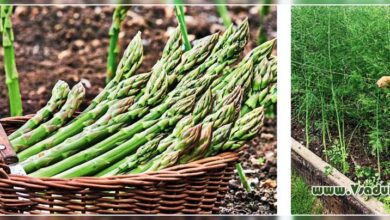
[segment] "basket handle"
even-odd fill
[[[0,122],[0,159],[5,162],[4,163],[8,165],[11,164],[18,163],[18,158],[14,150],[13,149],[11,144],[5,131],[3,127]]]

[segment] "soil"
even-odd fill
[[[237,174],[235,175],[234,179],[229,182],[229,190],[223,202],[221,209],[221,214],[272,214],[270,213],[276,214],[277,210],[277,198],[276,189],[277,185],[276,181],[277,175],[277,168],[276,164],[277,160],[276,149],[276,120],[268,120],[260,133],[260,135],[247,144],[248,146],[241,156],[240,161],[249,182],[251,183],[252,191],[248,193],[242,186],[239,178]]]
[[[16,7],[13,19],[17,67],[20,77],[20,84],[25,114],[31,114],[43,107],[50,96],[51,89],[56,82],[61,79],[67,82],[72,86],[81,80],[87,88],[87,101],[96,96],[105,84],[105,74],[108,43],[108,31],[111,24],[113,7],[73,7],[69,6],[55,7],[51,6],[45,7]],[[123,25],[123,30],[120,35],[120,40],[122,52],[136,32],[141,31],[144,47],[144,60],[139,72],[148,71],[159,57],[171,31],[178,25],[172,7],[142,6],[132,6]],[[194,6],[186,8],[186,19],[190,40],[197,39],[216,32],[225,30],[213,6]],[[254,47],[259,23],[257,7],[241,7],[235,6],[229,8],[232,20],[238,23],[248,16],[251,28],[251,40],[248,44],[245,53]],[[8,105],[4,74],[0,74],[0,117],[8,116]],[[276,37],[276,13],[275,8],[265,23],[270,38]],[[0,52],[0,72],[4,73],[2,61],[2,52]],[[88,106],[88,102],[83,103],[82,108]]]
[[[359,180],[355,173],[355,169],[357,165],[363,167],[369,167],[375,170],[377,170],[376,158],[369,152],[361,149],[367,149],[366,145],[363,147],[360,140],[356,139],[351,139],[348,145],[348,150],[349,154],[347,159],[350,167],[349,171],[346,175],[354,181],[356,182]],[[323,147],[320,131],[311,131],[310,138],[311,138],[310,145],[310,150],[320,157],[325,161],[324,146]],[[298,121],[298,119],[293,117],[292,120],[292,137],[305,146],[306,146],[305,133],[305,129],[303,124]],[[345,129],[345,134],[352,134],[355,126],[349,126],[347,125]],[[390,179],[390,176],[382,174],[382,179],[386,181]],[[333,137],[337,136],[337,132],[334,132]],[[327,162],[331,164],[328,160]]]
[[[58,80],[64,80],[72,86],[81,81],[87,88],[87,99],[82,108],[86,107],[89,101],[99,93],[105,84],[105,74],[108,43],[108,32],[111,22],[113,8],[96,6],[75,7],[65,6],[39,6],[29,7],[16,7],[13,19],[17,68],[20,76],[20,84],[23,100],[24,114],[32,114],[45,105],[50,96],[51,89]],[[230,184],[230,188],[223,204],[221,214],[276,214],[276,126],[275,119],[267,122],[264,130],[259,137],[250,143],[250,147],[245,150],[241,158],[241,162],[253,185],[253,192],[247,194],[240,184],[237,176]],[[178,25],[172,8],[168,7],[146,6],[132,6],[123,25],[123,30],[120,34],[120,43],[122,51],[137,32],[141,30],[144,47],[144,60],[139,72],[149,71],[159,57],[171,31]],[[190,40],[197,39],[216,32],[225,30],[221,20],[217,15],[214,7],[210,5],[199,7],[186,7],[186,20]],[[248,16],[251,29],[251,39],[246,48],[245,53],[256,46],[256,38],[259,25],[258,8],[254,6],[229,6],[229,10],[232,20],[238,24]],[[0,118],[8,116],[8,102],[4,74],[0,74]],[[265,27],[270,39],[276,37],[276,10],[274,7],[271,14],[266,18]],[[2,61],[2,52],[0,52],[0,73],[4,73]],[[264,165],[259,165],[258,158],[264,158]]]

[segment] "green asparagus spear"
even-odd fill
[[[42,140],[60,128],[71,118],[82,102],[85,94],[85,89],[81,83],[75,85],[69,93],[66,102],[59,112],[56,113],[51,120],[50,120],[31,131],[11,141],[12,146],[16,152],[19,152]]]
[[[164,64],[164,68],[169,74],[178,65],[181,59],[180,59],[184,52],[181,32],[179,27],[178,26],[172,35],[169,39],[168,39],[166,47],[164,47],[161,59]]]
[[[91,147],[48,167],[38,170],[30,175],[37,176],[52,176],[71,168],[90,160],[96,157],[119,147],[118,145],[121,145],[128,140],[132,140],[136,134],[140,134],[140,132],[150,129],[153,127],[155,127],[151,130],[156,129],[156,124],[166,123],[168,116],[174,115],[178,115],[182,112],[188,110],[190,104],[193,98],[194,97],[190,96],[177,102],[167,111],[164,114],[160,120],[156,119],[141,120],[134,124],[130,126],[123,128],[118,132],[110,137],[105,139],[97,144]],[[168,122],[172,122],[180,118],[175,118]],[[158,122],[162,120],[164,122]],[[101,170],[97,170],[97,172]]]
[[[152,110],[147,116],[143,117],[147,119],[153,118],[157,118],[172,105],[170,104],[176,100],[172,97],[174,97],[181,93],[186,92],[184,91],[188,92],[190,90],[181,89],[177,89],[176,91],[171,93],[168,97],[167,101],[163,103],[163,104],[157,107],[156,106],[156,110]],[[121,135],[115,136],[117,135],[114,135],[106,140],[102,141],[108,143],[113,142],[118,136],[121,137]],[[135,124],[134,124],[129,127],[137,128],[139,129],[141,123],[142,125],[143,121],[143,119]],[[211,78],[204,77],[203,81],[210,81]],[[136,130],[131,132],[137,133],[138,132],[139,132],[137,129]],[[185,84],[186,86],[183,86],[184,88],[188,85],[192,83],[187,83],[189,84]],[[223,63],[219,65],[226,65],[226,63],[221,62]],[[241,37],[246,38],[246,35]],[[134,135],[130,133],[129,137],[130,136]],[[231,56],[235,56],[232,53]],[[203,80],[201,80],[197,82],[201,82]],[[115,145],[115,141],[113,144]],[[228,46],[229,45],[225,46],[228,47]],[[206,85],[205,88],[207,88]]]
[[[160,135],[148,142],[138,149],[136,153],[129,156],[121,160],[100,172],[95,175],[96,176],[100,177],[107,176],[113,176],[118,175],[124,173],[128,170],[133,168],[136,164],[140,163],[150,156],[151,154],[153,155],[156,150],[156,149],[164,135]],[[142,155],[143,156],[138,156],[138,155]]]
[[[164,152],[164,153],[157,156],[147,163],[139,166],[135,169],[129,173],[137,173],[146,172],[157,171],[170,166],[174,165],[181,155],[181,154],[185,153],[185,149],[191,149],[194,144],[198,143],[201,136],[202,124],[197,125],[192,127],[183,132],[182,136],[177,139],[175,143]],[[207,130],[211,132],[211,126]]]
[[[243,186],[248,193],[250,193],[252,190],[249,182],[245,174],[245,172],[242,167],[240,163],[239,163],[237,164],[236,165],[236,169],[239,176],[240,180],[243,185]]]
[[[178,158],[182,155],[189,156],[185,159],[196,158],[203,156],[210,144],[211,139],[213,130],[218,128],[226,123],[231,123],[237,115],[238,111],[237,108],[240,106],[242,98],[242,89],[238,89],[233,92],[238,94],[235,99],[230,99],[231,103],[227,103],[227,105],[223,107],[216,112],[206,117],[203,121],[203,129],[202,134],[198,143],[193,143],[193,146],[190,145],[184,146],[180,144],[181,142],[180,136],[172,138],[169,143],[165,148],[161,147],[164,152],[152,160],[155,165],[139,165],[139,167],[132,172],[138,172],[144,170],[144,166],[149,167],[148,170],[156,170],[161,169],[176,163]],[[186,123],[190,126],[196,123],[192,122],[193,123]],[[169,157],[171,161],[169,164],[167,161]],[[208,115],[211,109],[210,108],[207,112]],[[202,114],[203,117],[207,114]],[[206,101],[210,99],[205,98]],[[160,146],[164,146],[161,143]]]
[[[120,49],[118,43],[119,34],[122,22],[126,16],[127,11],[129,7],[127,6],[118,5],[115,9],[115,10],[113,14],[113,21],[109,31],[109,35],[110,39],[108,52],[107,65],[107,73],[106,80],[107,84],[113,77],[116,72],[117,64],[117,57],[119,53]]]
[[[194,47],[190,50],[184,53],[182,57],[181,61],[177,67],[173,71],[169,71],[168,80],[170,86],[174,85],[182,79],[184,75],[183,74],[191,70],[199,64],[203,63],[208,57],[211,53],[213,48],[217,42],[218,38],[218,34],[212,34],[214,35],[207,36],[195,42],[194,43]]]
[[[228,28],[227,32],[231,32],[232,32],[230,36],[223,35],[219,40],[216,46],[221,49],[217,50],[214,48],[210,56],[206,59],[204,63],[183,77],[179,82],[178,87],[182,86],[192,80],[197,79],[203,72],[207,75],[216,75],[220,73],[225,67],[231,64],[236,61],[248,40],[249,26],[247,19],[237,28],[237,30],[231,31],[232,26]]]
[[[193,147],[188,149],[177,149],[177,155],[181,150],[185,150],[188,152],[184,153],[180,153],[180,156],[177,157],[175,161],[172,161],[175,162],[168,165],[172,165],[177,162],[182,163],[184,163],[184,161],[186,161],[185,163],[192,161],[196,160],[202,156],[206,151],[210,145],[212,140],[213,134],[213,123],[205,123],[201,132],[201,136],[197,144],[196,142]],[[166,167],[161,167],[164,168]]]
[[[212,140],[208,149],[207,148],[204,156],[208,157],[209,156],[211,156],[217,154],[228,139],[230,134],[233,127],[233,123],[229,123],[231,124],[227,124],[217,129],[213,134]]]
[[[239,118],[232,129],[230,136],[228,140],[222,147],[223,151],[229,150],[233,151],[241,147],[244,143],[252,138],[259,133],[263,125],[264,115],[264,107],[259,107]]]
[[[165,46],[161,57],[152,68],[151,72],[149,73],[152,77],[153,73],[154,72],[158,72],[162,71],[161,68],[168,74],[173,71],[178,65],[180,61],[184,51],[182,47],[181,33],[178,27],[170,37],[167,42]],[[146,87],[136,96],[136,101],[143,96],[145,92]],[[149,80],[149,82],[153,82],[153,80]]]
[[[221,101],[219,103],[215,103],[214,111],[216,111],[226,105],[228,105],[232,103],[234,103],[235,106],[240,107],[242,103],[244,95],[244,90],[241,86],[237,86],[235,90],[233,90],[230,94],[226,95],[223,97],[221,97]]]
[[[151,71],[146,73],[138,74],[131,77],[122,81],[115,87],[111,90],[109,95],[106,100],[111,100],[120,99],[131,96],[137,96],[141,90],[145,86],[151,75]]]
[[[29,158],[39,153],[38,157],[33,157],[33,163],[39,164],[40,160],[44,160],[46,154],[45,150],[62,145],[71,145],[72,141],[70,140],[76,140],[81,137],[86,136],[90,133],[85,131],[89,131],[93,128],[100,126],[106,125],[113,117],[127,110],[134,100],[133,96],[122,100],[116,101],[106,101],[102,102],[94,109],[88,112],[83,115],[90,118],[83,121],[84,117],[81,117],[73,123],[67,126],[60,128],[57,133],[21,152],[18,155],[20,161],[24,161]],[[64,150],[61,156],[65,154]],[[27,165],[31,162],[26,162]],[[102,117],[99,116],[104,114]],[[98,120],[95,119],[100,117]]]
[[[230,80],[224,87],[219,90],[213,89],[213,93],[215,94],[215,109],[219,109],[226,101],[226,99],[230,99],[229,94],[235,94],[233,91],[239,87],[242,91],[243,93],[247,93],[248,88],[249,88],[252,81],[253,76],[252,71],[253,73],[253,66],[251,61],[250,61],[238,68],[232,74],[236,76]]]
[[[0,5],[0,32],[2,35],[3,57],[3,61],[5,74],[5,83],[8,89],[8,93],[10,112],[10,116],[18,116],[22,115],[23,111],[22,101],[21,96],[19,85],[19,75],[17,70],[15,58],[14,39],[14,34],[12,28],[12,23],[11,19],[13,10],[13,5]]]
[[[173,111],[166,112],[161,119],[160,119],[152,126],[140,133],[136,134],[130,139],[118,146],[102,154],[95,154],[100,149],[95,149],[95,152],[92,153],[99,156],[98,157],[87,155],[86,152],[82,152],[84,163],[56,175],[55,177],[65,178],[69,178],[81,176],[92,175],[96,173],[127,156],[141,146],[154,138],[159,135],[166,130],[171,128],[182,118],[187,114],[192,111],[195,101],[196,95],[191,95],[185,99],[181,100],[178,105],[175,109],[169,109]],[[88,157],[90,160],[84,160]]]
[[[52,96],[45,107],[44,107],[40,110],[29,120],[21,127],[9,136],[9,139],[12,140],[28,132],[29,132],[35,128],[40,124],[46,121],[65,103],[66,99],[67,96],[69,92],[69,88],[68,84],[63,81],[58,81],[60,82],[57,82],[52,91]]]
[[[177,138],[181,136],[183,131],[196,124],[200,122],[207,115],[211,112],[212,108],[212,94],[210,89],[205,93],[204,93],[200,99],[196,104],[193,113],[179,121],[172,133],[166,137],[153,148],[154,144],[148,144],[138,149],[136,153],[121,161],[117,164],[115,164],[98,174],[98,176],[103,176],[117,175],[121,173],[127,172],[132,169],[146,161],[163,152],[169,147],[177,142]],[[150,142],[155,142],[155,139]]]
[[[232,79],[236,77],[237,73],[237,69],[242,67],[243,66],[247,65],[247,63],[251,61],[255,67],[261,63],[264,58],[266,58],[270,56],[273,48],[275,44],[275,40],[270,40],[255,48],[249,53],[245,56],[239,64],[232,68],[228,68],[224,70],[222,75],[219,79],[214,82],[212,86],[213,90],[219,90],[225,87]]]
[[[254,74],[255,74],[251,93],[245,101],[240,114],[243,115],[256,108],[260,106],[266,105],[272,87],[276,82],[276,73],[272,69],[271,63],[266,59],[257,66],[254,70]]]
[[[234,90],[230,96],[235,98],[226,99],[230,101],[230,103],[227,101],[226,105],[214,113],[206,117],[203,121],[203,128],[201,133],[200,140],[196,143],[189,144],[185,145],[181,144],[182,140],[178,138],[161,154],[155,157],[152,161],[145,165],[141,165],[133,171],[131,173],[150,171],[156,171],[167,167],[175,164],[180,157],[181,162],[186,161],[187,162],[202,158],[206,153],[211,143],[213,135],[213,131],[223,127],[228,124],[232,124],[238,114],[238,110],[241,104],[243,94],[243,90],[239,87]]]
[[[87,112],[96,107],[100,102],[104,101],[113,90],[113,88],[117,86],[123,79],[126,79],[132,76],[141,64],[143,59],[143,47],[141,38],[141,34],[139,31],[136,36],[132,40],[129,44],[125,51],[123,56],[118,65],[117,70],[114,77],[96,97],[92,100],[90,105],[83,112]]]

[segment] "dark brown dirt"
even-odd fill
[[[371,153],[361,149],[367,149],[367,147],[361,145],[362,142],[356,141],[356,138],[348,144],[348,151],[349,155],[348,158],[348,162],[350,167],[349,171],[346,175],[354,181],[358,181],[355,172],[355,168],[357,165],[371,168],[375,170],[377,169],[376,159]],[[310,144],[310,150],[325,160],[324,148],[322,142],[320,131],[311,131],[310,136],[311,139]],[[292,137],[304,145],[306,144],[305,135],[305,129],[303,124],[293,117],[292,122]],[[346,126],[346,134],[352,134],[353,130],[353,126]],[[390,176],[386,175],[382,175],[383,180],[389,180]],[[337,138],[337,133],[335,132],[331,135]],[[328,160],[327,162],[331,164]]]
[[[240,158],[241,163],[248,179],[251,183],[252,191],[247,193],[241,185],[241,184],[237,174],[234,179],[230,181],[229,191],[225,198],[221,212],[221,214],[265,214],[276,213],[277,209],[276,186],[277,171],[276,160],[276,125],[275,120],[268,120],[265,125],[260,135],[249,143],[247,148],[243,153]]]
[[[44,7],[37,6],[31,7],[16,7],[13,19],[17,65],[20,77],[20,85],[23,99],[24,113],[29,115],[44,106],[50,95],[50,90],[59,79],[66,81],[72,86],[81,80],[88,87],[87,94],[87,101],[96,96],[104,85],[108,39],[108,30],[110,26],[113,9],[112,7],[73,7],[69,6],[57,7],[50,6]],[[144,46],[144,61],[139,71],[148,71],[159,57],[168,37],[168,32],[178,25],[172,7],[142,6],[132,6],[129,12],[120,35],[122,51],[137,32],[141,30]],[[186,8],[186,18],[190,39],[197,39],[224,29],[222,24],[213,6],[193,6]],[[251,27],[251,41],[248,45],[246,52],[255,46],[255,41],[259,24],[256,7],[235,7],[229,8],[233,21],[238,23],[248,16]],[[0,117],[8,116],[8,107],[7,92],[4,82],[4,74],[0,74]],[[266,23],[270,37],[276,37],[276,11],[268,19]],[[0,72],[3,73],[2,56],[0,56]],[[82,108],[88,104],[84,103]]]
[[[64,80],[72,86],[81,80],[87,88],[87,100],[82,107],[86,107],[89,101],[99,93],[104,85],[108,39],[108,30],[111,23],[113,7],[37,7],[29,7],[17,7],[13,19],[17,65],[19,73],[25,114],[30,114],[35,112],[45,105],[50,96],[51,89],[58,80]],[[260,137],[250,143],[251,147],[244,151],[241,161],[244,168],[253,184],[254,191],[248,194],[242,189],[237,176],[231,183],[221,213],[226,214],[238,213],[243,214],[276,214],[276,121],[268,121]],[[178,26],[172,8],[149,6],[134,6],[130,10],[124,23],[120,38],[122,51],[137,31],[141,31],[144,45],[144,60],[139,72],[148,71],[159,57],[168,37],[168,32]],[[217,15],[214,6],[197,7],[186,7],[186,19],[190,36],[190,40],[200,38],[215,32],[225,30]],[[251,28],[251,40],[245,52],[254,47],[259,25],[257,7],[235,7],[229,7],[230,14],[234,22],[239,23],[248,16]],[[4,85],[4,74],[0,74],[0,118],[8,115],[8,108],[7,91]],[[276,12],[274,7],[273,11],[266,21],[266,28],[270,39],[276,37]],[[3,73],[2,55],[0,57],[0,73]],[[258,158],[264,158],[265,163],[260,166],[258,162]]]

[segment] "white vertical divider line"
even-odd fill
[[[277,211],[279,216],[291,216],[291,5],[288,0],[287,1],[279,1],[277,8],[277,51],[278,63],[277,90],[278,94],[277,111],[277,200],[278,206]]]

